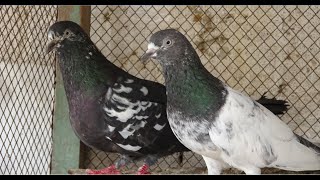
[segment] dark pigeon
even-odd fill
[[[66,21],[62,21],[54,24],[48,29],[48,36],[50,41],[47,51],[55,50],[61,71],[70,111],[70,118],[71,124],[75,133],[83,143],[90,147],[104,151],[118,153],[122,155],[120,159],[113,166],[100,170],[88,170],[88,174],[119,174],[119,168],[134,160],[144,159],[145,164],[139,169],[138,174],[148,174],[148,167],[154,164],[158,158],[164,156],[177,152],[189,151],[186,147],[181,144],[175,137],[171,130],[167,120],[165,109],[166,102],[165,87],[158,83],[137,78],[131,75],[114,65],[103,56],[80,26],[74,22]]]
[[[165,87],[158,83],[137,78],[114,65],[106,59],[93,43],[88,36],[78,24],[68,21],[63,21],[53,24],[48,31],[48,37],[50,41],[47,52],[54,50],[56,54],[61,70],[69,107],[71,125],[75,133],[83,143],[92,148],[107,152],[119,153],[121,157],[114,165],[100,170],[88,170],[88,174],[120,174],[119,168],[135,160],[144,160],[145,164],[138,170],[138,174],[148,174],[148,167],[154,164],[158,158],[178,152],[190,151],[177,140],[168,123],[166,112],[166,95]],[[287,107],[282,103],[282,109]]]
[[[176,30],[172,29],[168,29],[154,33],[150,38],[146,54],[140,59],[145,60],[151,58],[156,59],[161,65],[164,72],[167,95],[167,114],[170,126],[180,142],[193,151],[203,156],[208,169],[208,174],[220,174],[222,170],[229,167],[233,167],[241,170],[248,174],[260,174],[263,167],[271,167],[294,171],[307,171],[320,169],[320,148],[316,145],[306,139],[294,134],[288,126],[270,111],[257,102],[230,87],[214,76],[203,66],[196,52],[186,37]]]

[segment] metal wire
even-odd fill
[[[266,92],[268,97],[275,97],[289,101],[290,107],[288,112],[281,117],[296,133],[315,140],[319,140],[320,122],[320,110],[319,106],[320,96],[320,67],[319,63],[320,29],[319,6],[204,6],[92,6],[91,25],[91,38],[106,57],[112,62],[135,76],[163,83],[164,81],[159,64],[151,61],[145,66],[138,60],[146,49],[148,36],[161,29],[174,28],[185,34],[197,51],[204,65],[211,73],[225,82],[232,87],[256,99]],[[179,164],[177,154],[159,160],[159,164],[152,166],[153,170],[180,167],[205,167],[202,157],[190,152],[183,155],[183,162]],[[109,154],[87,148],[84,168],[101,168],[111,165],[119,156],[115,154]],[[141,163],[137,165],[128,165],[128,169],[137,168]]]
[[[0,6],[0,40],[1,46],[0,57],[0,128],[0,174],[50,174],[52,130],[52,116],[54,96],[54,56],[46,56],[44,52],[46,41],[42,41],[47,38],[46,32],[49,25],[55,22],[57,12],[55,6]]]
[[[161,29],[174,28],[185,34],[197,51],[204,65],[211,73],[231,86],[256,99],[266,92],[268,97],[275,97],[289,101],[290,107],[288,112],[281,117],[296,133],[315,140],[319,140],[320,119],[320,67],[319,63],[320,29],[320,6],[204,6],[92,6],[91,23],[91,39],[111,62],[138,77],[163,83],[164,79],[159,65],[152,61],[144,66],[138,59],[146,50],[148,37],[153,33]],[[57,13],[57,6],[0,6],[0,41],[1,45],[0,78],[0,174],[50,174],[50,169],[52,145],[52,116],[54,97],[54,83],[55,75],[54,54],[45,55],[44,51],[47,28],[56,21]],[[168,168],[206,167],[201,157],[191,152],[183,153],[182,160],[178,153],[161,159],[150,169],[164,171]],[[118,154],[109,154],[84,147],[85,156],[83,166],[87,168],[102,168],[110,165],[118,159]],[[126,166],[126,169],[136,169],[142,162]]]

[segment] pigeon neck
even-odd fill
[[[210,72],[209,72],[204,68],[199,59],[199,63],[195,63],[181,64],[179,66],[171,67],[165,67],[165,75],[167,91],[168,99],[168,104],[169,108],[174,108],[175,110],[179,110],[190,115],[209,114],[213,111],[218,111],[223,104],[226,93],[223,83],[218,79],[212,76]]]
[[[102,92],[115,75],[114,74],[114,68],[112,64],[108,61],[105,58],[96,48],[93,44],[89,45],[71,43],[63,45],[69,48],[62,48],[58,50],[59,62],[66,91],[67,95],[75,94],[74,90],[80,91],[82,94],[90,96],[101,95]]]

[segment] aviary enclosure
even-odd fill
[[[71,20],[80,24],[90,35],[92,40],[108,59],[131,74],[141,78],[160,82],[164,82],[160,67],[154,60],[145,65],[138,60],[146,49],[148,36],[161,29],[174,28],[185,34],[197,51],[203,63],[209,71],[232,87],[258,100],[263,94],[270,98],[274,97],[288,101],[289,109],[281,118],[297,134],[318,141],[320,137],[320,92],[320,6],[211,6],[207,5],[193,6],[171,5],[161,6],[139,5],[125,6],[93,6],[0,6],[0,13],[0,57],[0,174],[61,174],[78,172],[70,169],[101,168],[106,167],[117,159],[119,155],[102,152],[86,147],[75,136],[69,124],[67,106],[61,77],[57,68],[54,54],[45,54],[48,26],[59,20]],[[161,159],[150,169],[156,174],[201,174],[207,172],[201,156],[189,152],[184,154],[178,153]],[[126,166],[127,173],[139,167],[139,163]],[[268,173],[286,173],[278,171],[271,171]],[[227,171],[226,173],[240,173],[237,171]]]

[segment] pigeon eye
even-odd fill
[[[163,45],[161,45],[165,48],[170,47],[173,43],[173,41],[169,39],[164,39],[163,41]]]
[[[65,33],[66,36],[69,36],[71,34],[69,30],[66,30]]]

